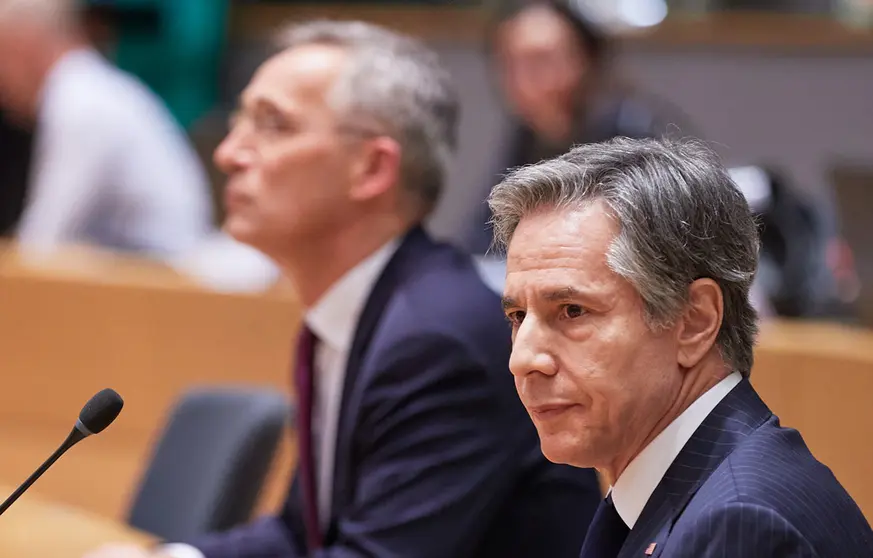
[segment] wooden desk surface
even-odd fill
[[[798,429],[814,455],[829,467],[868,517],[873,522],[873,484],[870,480],[869,470],[873,460],[873,446],[865,442],[873,436],[873,414],[870,403],[873,390],[873,330],[825,323],[780,321],[763,324],[751,377],[751,381],[769,407],[779,416],[783,425]]]
[[[45,259],[22,258],[11,245],[0,245],[0,371],[4,378],[0,398],[0,447],[5,448],[0,464],[0,483],[15,485],[28,476],[64,439],[87,398],[106,386],[116,389],[126,401],[122,415],[105,432],[81,443],[40,480],[40,492],[55,501],[119,520],[125,516],[155,440],[177,398],[192,387],[214,384],[243,384],[269,386],[283,392],[290,391],[289,367],[293,340],[300,316],[296,301],[290,293],[230,294],[208,291],[161,264],[84,248],[68,248]],[[284,498],[293,461],[290,440],[285,441],[258,511],[274,511]],[[103,490],[95,491],[90,483],[77,482],[77,478],[99,473]]]
[[[156,543],[153,537],[116,522],[89,513],[83,510],[58,504],[42,498],[34,493],[38,485],[34,485],[33,489],[24,495],[0,517],[0,556],[12,558],[81,558],[84,553],[105,544],[121,542],[146,546]],[[3,498],[14,489],[4,486],[0,486]]]
[[[108,252],[85,246],[70,246],[49,254],[41,255],[34,254],[24,255],[17,250],[15,245],[7,240],[0,240],[0,276],[11,278],[22,278],[50,280],[73,280],[104,283],[108,285],[144,287],[159,287],[190,291],[203,290],[195,282],[159,262]]]

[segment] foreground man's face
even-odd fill
[[[607,252],[619,229],[602,202],[595,202],[573,211],[542,211],[522,219],[508,247],[504,307],[513,329],[513,349],[509,365],[520,397],[540,434],[543,453],[552,461],[583,467],[606,467],[645,436],[665,413],[680,380],[676,343],[670,331],[652,332],[645,322],[643,302],[633,286],[607,266]]]

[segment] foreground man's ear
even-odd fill
[[[677,330],[677,338],[679,347],[678,356],[678,363],[685,368],[691,368],[701,361],[715,343],[723,317],[723,299],[721,290],[717,283],[711,279],[703,278],[695,281],[690,285],[687,306],[680,318]]]

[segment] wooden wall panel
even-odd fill
[[[148,459],[151,446],[176,398],[189,388],[200,385],[238,383],[268,385],[287,392],[290,388],[288,367],[299,316],[295,300],[287,291],[260,295],[228,295],[203,290],[172,271],[153,264],[88,252],[65,254],[35,267],[20,262],[6,250],[0,258],[0,368],[4,379],[0,397],[0,445],[5,459],[0,460],[0,483],[15,486],[46,458],[69,432],[82,405],[98,390],[111,386],[125,398],[125,408],[117,421],[101,435],[85,441],[56,464],[32,489],[58,501],[112,517],[124,517],[132,491]],[[274,509],[282,498],[293,457],[287,440],[260,511]]]
[[[869,442],[873,437],[873,331],[830,324],[778,322],[764,326],[756,355],[756,363],[751,378],[753,384],[784,425],[798,429],[816,457],[830,467],[869,518],[873,518],[873,482],[870,477],[870,470],[873,465],[873,447]]]

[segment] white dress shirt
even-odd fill
[[[395,239],[382,247],[346,274],[328,290],[317,303],[306,312],[305,322],[318,339],[315,355],[313,406],[313,458],[315,463],[319,518],[323,529],[327,527],[331,515],[334,463],[337,434],[347,362],[360,317],[369,296],[379,277],[399,245],[399,240]],[[203,558],[202,552],[188,545],[172,544],[161,548],[162,552],[172,558]]]
[[[65,243],[91,243],[114,249],[133,251],[159,256],[179,253],[192,247],[212,230],[212,203],[207,176],[197,155],[185,134],[159,99],[138,81],[110,64],[95,50],[84,48],[69,52],[57,61],[47,76],[39,99],[32,177],[17,235],[23,249],[45,251]]]
[[[313,399],[313,456],[317,473],[318,508],[322,527],[326,527],[331,511],[335,447],[347,362],[362,311],[375,284],[399,244],[396,240],[382,247],[340,279],[306,314],[305,321],[319,341],[315,353],[315,377]]]
[[[733,372],[697,399],[678,417],[671,423],[633,459],[610,489],[616,510],[627,526],[632,529],[650,498],[670,466],[693,434],[724,397],[742,380],[740,372]]]

